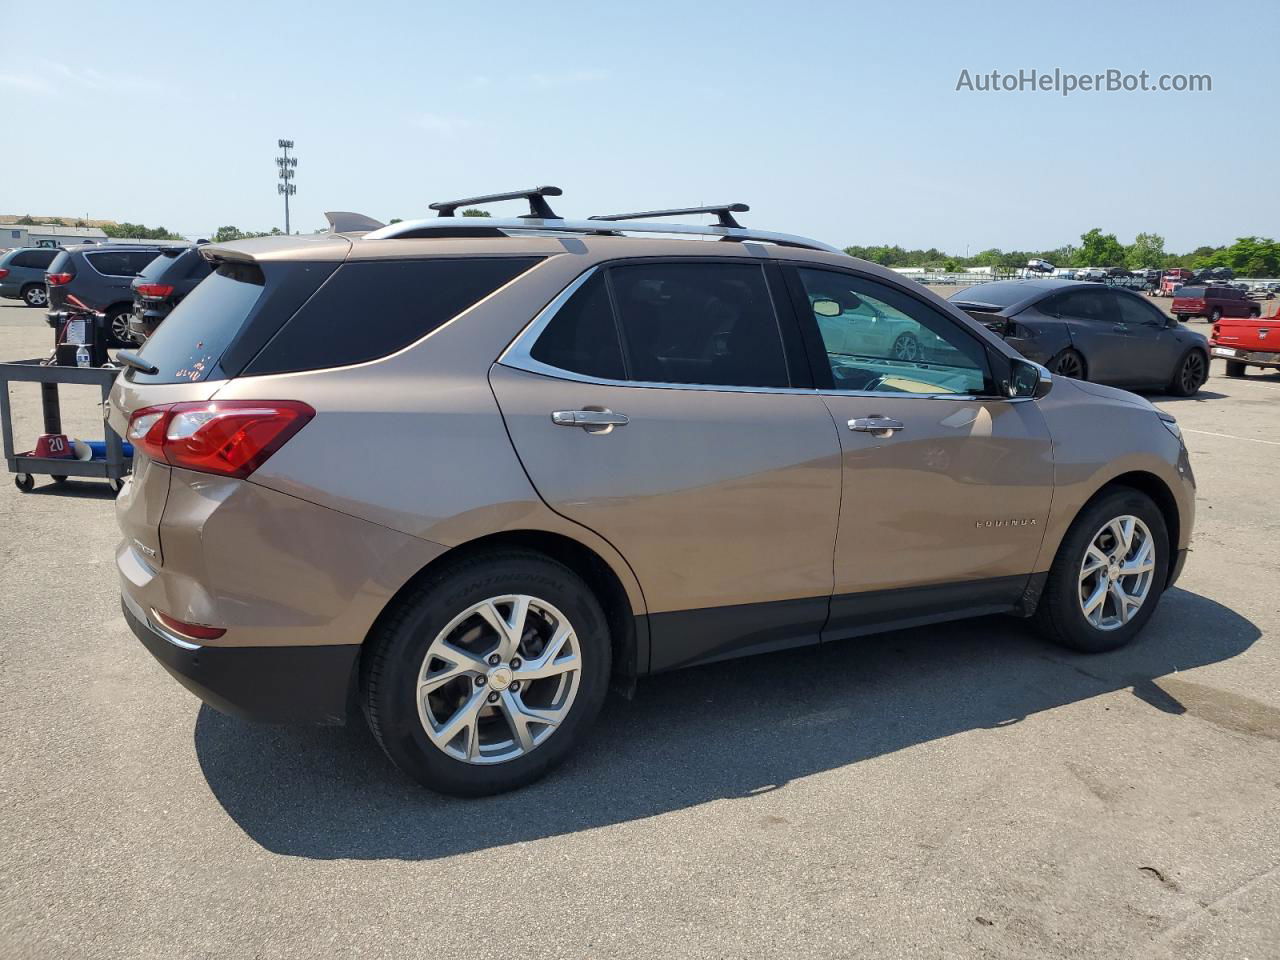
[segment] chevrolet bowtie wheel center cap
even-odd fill
[[[487,675],[487,679],[488,685],[492,690],[500,692],[505,690],[511,685],[513,678],[513,674],[510,668],[506,666],[499,666],[490,670]]]

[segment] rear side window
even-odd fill
[[[1115,322],[1116,317],[1112,309],[1113,305],[1104,292],[1097,290],[1074,290],[1058,296],[1051,301],[1050,312],[1062,317],[1067,317],[1101,323]]]
[[[535,360],[566,371],[600,379],[619,380],[625,379],[623,360],[605,278],[605,271],[595,271],[557,312],[530,351],[530,356]]]
[[[630,380],[646,382],[748,387],[786,387],[790,385],[781,335],[762,266],[753,263],[669,262],[617,266],[609,270]]]
[[[18,253],[11,259],[11,264],[16,267],[24,267],[40,269],[47,269],[57,254],[54,250],[45,251],[37,250],[30,250]]]
[[[264,277],[257,265],[240,263],[223,263],[212,276],[202,283],[175,308],[142,347],[139,355],[159,370],[153,376],[131,370],[129,378],[142,382],[172,383],[207,379],[225,350],[239,332],[264,290]]]
[[[1205,294],[1204,288],[1198,287],[1189,287],[1183,286],[1177,292],[1177,296],[1184,298],[1203,298]]]
[[[536,264],[541,258],[437,258],[426,260],[388,260],[347,263],[338,268],[313,297],[289,320],[244,371],[246,375],[277,373],[350,365],[387,356],[430,333]]]
[[[46,269],[46,272],[53,273],[65,273],[72,272],[71,267],[72,263],[70,255],[65,251],[59,251]]]
[[[88,253],[84,256],[98,273],[110,276],[137,277],[157,255],[157,250],[146,251],[108,251]]]

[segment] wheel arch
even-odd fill
[[[1145,471],[1137,470],[1121,474],[1110,479],[1097,490],[1077,511],[1077,516],[1100,498],[1118,489],[1127,488],[1143,493],[1155,503],[1164,520],[1171,549],[1167,559],[1166,584],[1176,568],[1177,545],[1180,541],[1181,529],[1181,519],[1176,498],[1164,480],[1155,474]]]
[[[400,598],[420,586],[423,581],[459,562],[483,554],[509,549],[519,549],[539,553],[564,565],[583,578],[604,609],[610,632],[615,683],[628,693],[635,678],[648,670],[649,650],[648,621],[642,610],[637,613],[622,579],[607,560],[595,549],[564,534],[539,529],[515,529],[484,535],[454,546],[433,559],[411,576],[389,600],[370,628],[371,636]]]

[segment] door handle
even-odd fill
[[[896,431],[905,429],[903,422],[899,420],[879,415],[873,415],[866,418],[859,418],[848,420],[848,428],[854,431],[867,432],[879,437],[889,437]]]
[[[589,429],[594,428],[610,428],[616,426],[620,427],[629,424],[629,416],[606,409],[602,410],[588,410],[555,411],[550,415],[554,424],[562,426],[575,426]]]

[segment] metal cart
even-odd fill
[[[11,382],[40,383],[45,434],[62,434],[58,383],[99,385],[104,404],[120,369],[115,367],[88,367],[52,365],[48,361],[36,359],[0,364],[0,430],[3,440],[3,451],[8,470],[15,475],[15,485],[25,493],[34,488],[34,474],[49,475],[58,484],[71,476],[107,479],[114,491],[119,492],[123,485],[123,479],[131,470],[131,456],[125,456],[122,439],[104,422],[105,457],[88,460],[34,456],[32,452],[15,453],[9,389]]]

